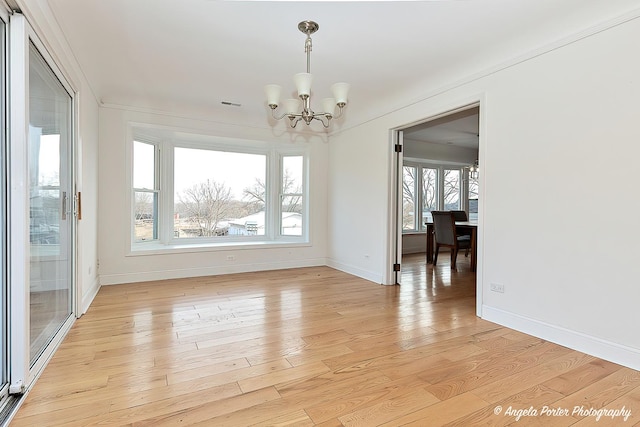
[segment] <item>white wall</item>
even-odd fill
[[[389,139],[389,127],[384,120],[378,120],[340,134],[333,138],[329,145],[329,158],[330,172],[328,176],[330,200],[328,217],[329,225],[328,231],[329,245],[328,265],[380,284],[385,283],[385,271],[384,267],[387,262],[387,229],[389,225],[388,211],[390,206],[389,194],[390,166],[392,154]]]
[[[389,269],[387,229],[392,226],[389,207],[392,151],[388,131],[480,100],[481,123],[480,148],[481,178],[478,283],[482,317],[640,370],[640,335],[636,331],[640,268],[634,222],[636,212],[640,212],[640,198],[636,197],[637,162],[640,157],[640,134],[638,100],[640,96],[640,57],[636,52],[640,33],[638,11],[612,27],[532,56],[528,59],[438,92],[403,110],[334,136],[330,145],[329,263],[351,273],[380,281]],[[489,283],[504,284],[505,294],[489,292]],[[344,215],[345,211],[358,213],[359,217]]]
[[[223,124],[214,122],[107,107],[102,107],[100,111],[99,188],[99,255],[101,284],[109,284],[263,270],[321,265],[326,264],[327,240],[326,235],[327,221],[326,208],[327,196],[326,175],[327,171],[328,145],[321,137],[287,132],[280,136],[272,134],[271,130]],[[130,188],[126,178],[126,155],[131,143],[127,138],[127,125],[131,122],[170,127],[198,134],[245,139],[268,142],[284,142],[296,145],[310,146],[310,244],[302,247],[283,246],[267,248],[261,247],[240,249],[222,248],[199,249],[183,253],[174,253],[135,255],[129,254],[130,230]],[[227,256],[234,256],[235,261],[228,261]]]
[[[99,113],[98,104],[84,81],[83,88],[79,93],[79,117],[76,160],[77,170],[76,191],[81,193],[81,218],[78,222],[77,233],[77,242],[78,256],[76,270],[80,296],[79,300],[81,313],[85,313],[99,289],[98,270],[97,262],[98,258],[98,136]]]

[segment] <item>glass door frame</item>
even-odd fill
[[[0,51],[0,98],[0,124],[2,131],[0,139],[1,160],[0,169],[0,184],[3,189],[0,204],[3,219],[0,225],[0,279],[1,283],[0,290],[0,312],[2,317],[0,321],[0,364],[0,410],[6,402],[9,392],[8,351],[9,347],[8,334],[8,325],[9,321],[8,310],[8,255],[8,239],[7,235],[8,225],[7,219],[8,197],[6,193],[7,185],[8,157],[7,113],[8,101],[8,62],[9,48],[8,44],[9,12],[4,4],[0,4],[0,19],[2,23],[0,39],[1,44]]]
[[[76,243],[77,216],[75,209],[75,147],[77,99],[76,93],[35,32],[21,14],[16,13],[11,16],[10,29],[10,76],[11,80],[10,117],[11,147],[9,160],[10,164],[9,207],[9,277],[8,281],[10,310],[9,317],[9,393],[14,394],[22,394],[31,386],[55,351],[75,320],[77,312]],[[71,247],[69,261],[69,274],[71,297],[70,313],[50,343],[33,364],[30,363],[30,280],[29,190],[29,73],[30,47],[32,43],[42,56],[70,97],[71,107],[69,130],[71,134],[68,159],[69,175],[69,203],[67,211],[71,211],[69,243]]]

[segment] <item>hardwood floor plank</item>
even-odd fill
[[[422,387],[418,387],[413,389],[409,389],[404,393],[370,406],[356,410],[338,418],[345,426],[362,426],[366,427],[374,425],[379,425],[394,420],[407,413],[413,412],[429,406],[440,401]]]
[[[620,368],[618,364],[598,359],[587,364],[576,367],[572,370],[550,379],[546,381],[542,384],[567,396],[611,374]]]
[[[109,398],[110,406],[109,411],[114,412],[150,404],[171,397],[187,396],[192,393],[202,393],[209,396],[208,402],[212,403],[225,398],[241,395],[242,392],[236,383],[231,382],[220,384],[216,384],[209,381],[210,377],[205,376],[192,381],[173,384],[161,389],[155,388],[145,390],[134,393],[117,393],[118,389],[110,389],[114,392],[104,396]]]
[[[249,380],[253,378],[288,369],[292,367],[285,358],[266,363],[257,365],[251,365],[247,367],[216,373],[209,375],[207,369],[200,369],[201,374],[198,380],[206,377],[209,384],[216,385],[222,385],[226,383],[232,383],[236,384],[242,381]],[[182,377],[179,372],[173,373],[168,374],[168,384],[193,383],[194,379],[190,375],[186,378]]]
[[[472,392],[479,397],[489,402],[494,403],[506,398],[512,394],[525,390],[577,367],[591,362],[596,359],[592,356],[572,351],[559,357],[506,377],[498,379],[485,385],[475,388]]]
[[[109,402],[93,401],[92,402],[76,405],[63,409],[59,409],[57,405],[41,407],[34,411],[30,410],[28,403],[24,405],[24,413],[19,417],[14,418],[11,423],[11,427],[28,427],[54,425],[77,425],[75,426],[85,425],[86,420],[91,419],[102,419],[108,416],[109,410]]]
[[[433,384],[426,389],[442,400],[449,398],[461,393],[472,390],[480,386],[517,373],[548,360],[552,360],[568,351],[553,344],[541,341],[535,346],[528,345],[516,355],[505,356],[512,352],[514,347],[509,347],[509,352],[497,351],[491,355],[474,356],[451,364],[449,368],[421,374]],[[450,373],[454,370],[458,371],[453,377]]]
[[[324,374],[330,370],[323,362],[314,362],[302,365],[275,371],[262,375],[237,381],[243,392],[247,392],[256,390],[271,386],[275,386],[302,378],[312,378]]]
[[[423,409],[408,413],[391,421],[381,425],[381,427],[407,426],[424,427],[426,423],[433,426],[440,426],[459,418],[465,413],[471,413],[486,407],[489,403],[470,393],[465,393],[453,397],[453,398],[438,402]]]
[[[315,425],[311,419],[308,416],[305,411],[301,409],[294,412],[278,416],[274,418],[269,419],[254,425],[264,425],[276,427],[285,426],[307,427],[311,427]]]
[[[629,392],[610,402],[605,405],[597,406],[580,405],[580,412],[573,416],[581,418],[579,422],[574,425],[579,426],[587,426],[596,424],[606,426],[618,426],[637,421],[640,413],[640,387],[637,387]]]
[[[487,425],[496,426],[504,426],[518,423],[527,419],[532,419],[536,422],[540,422],[545,426],[546,419],[539,418],[539,416],[527,416],[523,415],[530,407],[538,411],[545,405],[549,405],[561,398],[562,394],[541,385],[536,385],[485,407],[445,424],[447,426],[458,426],[462,427]],[[574,418],[571,422],[577,422]]]
[[[568,408],[582,407],[587,408],[605,408],[618,399],[628,394],[636,392],[640,384],[640,372],[628,368],[622,367],[620,369],[586,387],[580,389],[555,403],[556,405]],[[584,418],[579,415],[574,415],[575,418]]]
[[[271,400],[277,400],[280,396],[277,391],[272,387],[253,391],[213,402],[207,400],[205,395],[196,400],[202,403],[187,406],[183,403],[173,410],[169,410],[164,408],[159,411],[155,408],[148,408],[144,412],[132,414],[127,411],[117,411],[122,413],[119,419],[126,423],[131,423],[135,426],[186,425],[190,425],[205,421],[211,425],[233,425],[231,424],[222,424],[218,422],[211,424],[210,420],[214,418],[219,418],[227,414],[231,414],[244,408],[249,408]]]
[[[406,409],[417,407],[421,408],[437,402],[436,398],[425,390],[426,383],[420,379],[412,377],[381,384],[376,387],[362,389],[358,392],[349,394],[336,399],[316,404],[306,408],[308,414],[315,423],[322,422],[335,418],[339,419],[343,424],[358,425],[376,425],[384,422],[389,418],[400,416],[393,406],[397,406]],[[385,411],[393,415],[384,415]]]
[[[252,426],[283,425],[336,427],[345,425],[386,426],[479,425],[595,425],[594,416],[517,416],[529,408],[591,406],[594,410],[626,408],[633,411],[624,425],[640,425],[640,373],[477,318],[475,313],[475,274],[469,271],[468,261],[459,257],[458,271],[449,269],[446,256],[436,267],[424,264],[424,253],[403,259],[401,286],[382,286],[327,267],[317,267],[146,282],[102,287],[87,313],[76,322],[18,411],[10,426],[24,426],[153,425]],[[596,425],[619,425],[620,419],[602,418]]]

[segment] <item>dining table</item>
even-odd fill
[[[476,220],[470,221],[455,221],[456,230],[468,230],[471,237],[470,259],[471,271],[476,271],[477,261],[477,230],[478,224]],[[427,264],[433,264],[435,242],[435,235],[433,222],[426,222],[426,260]]]

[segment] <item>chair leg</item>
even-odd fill
[[[436,245],[434,253],[433,265],[435,266],[437,264],[437,260],[439,251],[439,247],[440,246]]]
[[[456,269],[457,252],[458,252],[457,248],[451,248],[451,269]]]

